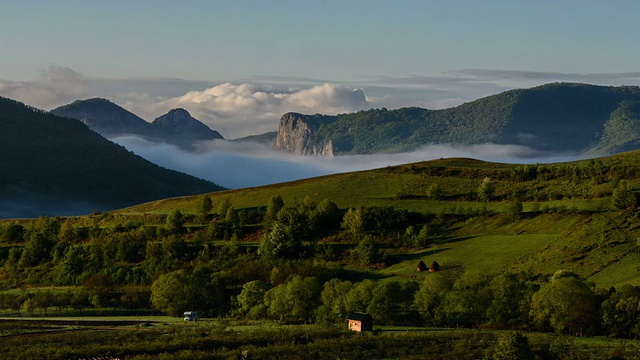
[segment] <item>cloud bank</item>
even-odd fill
[[[419,74],[399,76],[360,76],[357,80],[348,82],[290,76],[254,76],[235,82],[221,82],[167,78],[107,79],[87,77],[71,68],[58,66],[51,66],[40,71],[36,79],[27,81],[0,80],[0,94],[46,110],[78,100],[93,97],[104,97],[150,121],[174,108],[185,108],[195,117],[228,138],[235,138],[277,130],[280,117],[287,112],[335,114],[384,107],[391,109],[408,106],[416,106],[434,109],[453,107],[465,102],[514,88],[525,88],[556,81],[580,82],[604,85],[640,85],[640,72],[600,73],[589,74],[533,71],[482,69],[466,69],[437,74],[423,75]]]
[[[20,101],[39,108],[48,109],[68,103],[78,99],[88,97],[90,87],[86,78],[81,74],[69,68],[57,66],[50,66],[40,71],[37,79],[30,81],[13,81],[0,79],[0,95]]]
[[[217,140],[200,143],[199,152],[195,153],[186,152],[172,145],[154,143],[132,136],[114,138],[113,140],[146,159],[162,166],[215,182],[228,188],[243,188],[284,182],[324,175],[371,169],[414,162],[451,157],[466,157],[490,161],[512,163],[547,163],[574,160],[584,158],[569,154],[550,156],[523,146],[488,144],[467,146],[433,145],[423,147],[413,152],[390,154],[341,156],[332,158],[301,156],[275,151],[266,145],[254,143],[221,141]]]
[[[315,85],[309,88],[278,88],[246,83],[240,84],[224,83],[199,91],[190,91],[183,95],[165,99],[156,99],[150,96],[139,94],[132,99],[133,94],[128,94],[129,100],[124,101],[123,106],[144,118],[151,119],[174,108],[185,108],[195,117],[221,133],[228,138],[234,138],[277,130],[279,118],[286,112],[314,113],[333,114],[356,111],[372,107],[362,89],[332,84]]]

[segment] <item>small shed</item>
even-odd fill
[[[419,272],[425,271],[427,270],[427,266],[421,259],[416,268],[416,271]]]
[[[439,270],[440,268],[440,266],[437,261],[433,261],[430,266],[429,268],[429,272],[435,272]]]
[[[365,313],[356,312],[352,312],[347,319],[348,321],[348,326],[349,330],[360,332],[369,331],[373,331],[373,318],[369,315]]]

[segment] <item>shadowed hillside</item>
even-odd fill
[[[31,216],[42,214],[76,214],[97,209],[106,210],[156,199],[221,190],[217,185],[185,174],[163,168],[153,164],[102,137],[77,120],[59,117],[24,105],[4,97],[0,101],[0,156],[1,161],[0,182],[0,217]]]

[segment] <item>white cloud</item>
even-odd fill
[[[429,145],[412,152],[388,154],[341,156],[332,158],[301,156],[275,151],[266,145],[243,142],[232,142],[216,140],[201,143],[198,153],[190,153],[171,145],[148,142],[137,137],[127,136],[113,140],[146,159],[162,166],[183,172],[212,181],[229,188],[242,188],[283,182],[324,175],[379,168],[395,165],[449,157],[465,157],[491,161],[510,163],[545,163],[575,160],[583,157],[567,154],[556,154],[552,156],[535,151],[528,147],[515,145],[482,144],[469,146]]]
[[[220,131],[227,139],[277,130],[279,118],[285,113],[289,112],[335,114],[356,111],[373,107],[367,100],[363,90],[332,84],[319,85],[304,89],[296,88],[281,89],[270,86],[261,86],[247,83],[241,84],[223,83],[201,91],[189,91],[183,95],[165,99],[155,99],[146,94],[127,94],[120,103],[129,110],[149,120],[154,118],[174,108],[185,108],[195,117],[214,129]]]
[[[80,98],[88,97],[89,91],[89,86],[86,78],[81,74],[69,68],[57,66],[51,66],[40,71],[38,79],[31,81],[12,81],[0,79],[0,95],[17,100],[36,107],[48,110],[63,104],[71,102]]]

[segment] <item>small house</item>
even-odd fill
[[[439,270],[440,268],[440,266],[437,261],[433,261],[430,266],[429,268],[429,272],[435,272]]]
[[[369,315],[365,313],[355,312],[351,312],[348,318],[348,326],[349,330],[360,332],[369,331],[373,331],[373,318]]]

